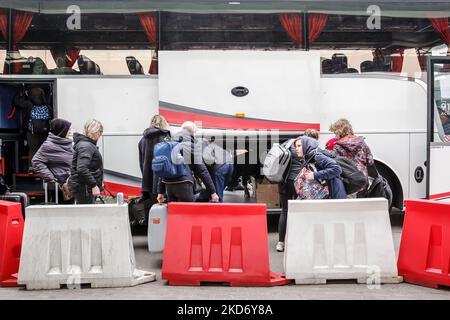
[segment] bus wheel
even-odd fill
[[[393,198],[392,203],[389,209],[389,213],[393,212],[392,211],[392,207],[398,208],[399,210],[403,210],[403,191],[399,179],[391,169],[382,163],[375,161],[376,167],[380,175],[384,177],[387,181],[391,189],[393,194]]]

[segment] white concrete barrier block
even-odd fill
[[[294,279],[297,284],[322,284],[329,280],[336,280],[355,279],[360,283],[366,283],[372,285],[382,283],[399,283],[402,279],[398,277],[395,252],[389,216],[387,199],[382,198],[366,199],[322,200],[290,200],[288,204],[288,211],[287,232],[285,241],[284,266],[287,279]]]
[[[26,208],[26,216],[21,255],[18,280],[19,284],[26,285],[27,289],[57,289],[62,285],[73,286],[84,284],[89,284],[93,287],[118,287],[131,286],[155,280],[155,274],[136,269],[134,250],[129,222],[127,205],[117,205],[96,205],[30,206]]]

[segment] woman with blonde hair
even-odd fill
[[[148,128],[144,130],[143,135],[138,145],[139,151],[139,158],[140,168],[142,175],[142,195],[139,201],[141,202],[145,201],[145,206],[149,208],[156,202],[157,194],[157,179],[153,176],[152,165],[154,147],[157,143],[161,142],[166,138],[170,138],[170,134],[169,127],[166,120],[163,116],[157,114],[152,117]],[[137,217],[134,223],[145,224],[145,216]]]
[[[93,119],[86,122],[84,126],[84,134],[74,133],[74,152],[68,185],[70,192],[74,195],[76,204],[91,204],[95,203],[95,197],[100,195],[101,190],[103,190],[103,160],[97,146],[97,142],[100,138],[103,132],[103,126],[100,121]]]

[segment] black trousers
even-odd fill
[[[192,183],[188,182],[182,182],[184,183],[170,184],[166,184],[166,190],[169,203],[170,202],[194,202],[194,188]]]
[[[85,188],[80,188],[75,194],[74,192],[75,203],[78,204],[94,204],[95,202],[95,198],[86,185]]]
[[[32,159],[33,157],[39,149],[42,144],[44,143],[47,138],[47,134],[32,134],[31,132],[27,132],[27,142],[29,151],[28,156],[29,157],[28,161],[29,167],[31,167]]]
[[[279,239],[280,242],[284,242],[286,233],[287,222],[288,206],[288,200],[293,200],[297,198],[297,195],[295,189],[293,180],[287,180],[286,183],[280,183],[279,186],[280,202],[282,211],[281,212],[278,225]]]

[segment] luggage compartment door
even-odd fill
[[[432,199],[437,199],[450,200],[450,57],[430,57],[428,63],[428,96],[427,155],[427,198]]]

